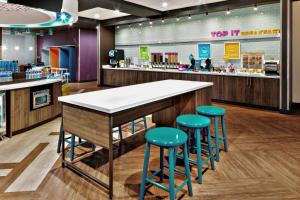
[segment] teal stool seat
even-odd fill
[[[210,119],[207,117],[202,116],[194,114],[184,114],[186,115],[181,115],[176,118],[177,128],[179,129],[183,128],[188,129],[188,139],[190,148],[195,149],[196,149],[197,155],[197,160],[194,160],[190,158],[189,161],[190,162],[197,165],[198,173],[198,183],[201,184],[202,182],[202,168],[204,164],[210,162],[211,167],[213,170],[215,169],[214,162],[213,148],[211,135],[210,132]],[[201,131],[205,131],[207,135],[208,139],[208,143],[206,143],[202,142],[201,137]],[[191,138],[191,131],[194,131],[195,146],[192,148],[190,142]],[[208,157],[204,160],[202,160],[202,152],[208,153]],[[177,158],[178,157],[182,158],[182,152],[181,154],[177,154]],[[202,146],[208,146],[208,150],[205,150]]]
[[[205,116],[209,116],[213,117],[217,116],[221,116],[225,115],[226,110],[223,108],[222,108],[215,106],[200,106],[196,108],[197,113]]]
[[[181,115],[177,117],[176,122],[182,126],[185,126],[190,128],[194,128],[205,127],[209,126],[211,122],[209,118],[193,114],[184,114],[186,115]]]
[[[224,151],[226,152],[228,151],[227,136],[225,124],[225,115],[226,111],[225,109],[220,107],[214,106],[204,105],[206,106],[200,106],[196,108],[196,112],[200,115],[209,117],[214,119],[215,145],[214,149],[216,150],[216,161],[219,161],[220,159],[220,150],[219,146],[223,143],[224,147]],[[223,137],[220,137],[219,134],[218,122],[219,116],[221,119],[222,131]]]
[[[146,145],[144,163],[141,186],[140,187],[140,200],[144,199],[145,191],[146,184],[151,184],[160,188],[170,193],[170,200],[174,200],[177,193],[186,185],[188,186],[188,190],[189,196],[193,196],[192,189],[192,185],[190,175],[190,171],[188,154],[187,149],[187,138],[186,133],[182,131],[175,128],[163,127],[159,128],[155,128],[148,131],[145,136],[146,140]],[[148,175],[148,170],[150,154],[150,146],[153,145],[160,147],[160,168],[155,170],[152,174]],[[183,146],[183,154],[185,170],[176,169],[176,158],[177,150],[179,146]],[[169,168],[169,188],[153,180],[152,181],[153,177],[158,176],[160,177],[160,182],[163,182],[164,176],[164,167]],[[186,177],[182,184],[179,185],[177,189],[175,189],[175,178],[174,171],[185,175]],[[164,163],[164,149],[168,149],[168,157],[169,161],[168,165]]]
[[[187,141],[187,137],[185,133],[185,132],[182,131],[174,128],[165,127],[161,127],[159,128],[155,128],[148,131],[145,137],[148,142],[155,145],[165,147],[171,147],[178,146],[183,144]]]

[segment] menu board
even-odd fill
[[[211,45],[209,44],[198,44],[198,49],[199,59],[206,59],[211,57]]]
[[[263,67],[264,54],[260,52],[243,52],[242,55],[242,66],[243,68],[258,69],[262,69]]]
[[[240,43],[238,42],[225,42],[224,45],[224,60],[239,59],[240,59]]]
[[[140,59],[143,60],[147,60],[148,62],[149,58],[149,48],[146,46],[140,46]]]

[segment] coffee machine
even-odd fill
[[[109,62],[110,64],[113,68],[118,67],[120,67],[119,62],[122,60],[124,60],[124,50],[118,49],[112,49],[114,50],[110,50],[108,54],[109,54],[108,57],[109,55],[110,62]]]

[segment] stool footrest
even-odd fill
[[[188,183],[188,179],[185,179],[183,183],[175,190],[175,194],[176,194]]]
[[[185,171],[175,168],[174,167],[174,171],[179,173],[185,175]],[[167,164],[165,164],[164,167],[169,168],[169,165]]]
[[[204,160],[202,160],[202,165],[207,163],[211,160],[209,158],[211,157],[207,156],[209,157]],[[197,161],[193,159],[189,158],[189,162],[190,162],[197,165]],[[181,158],[182,160],[183,158],[183,156],[179,154],[177,154],[177,157]]]
[[[155,170],[152,174],[147,177],[149,179],[151,179],[156,176],[161,172],[161,169],[156,169],[158,170]]]
[[[168,192],[169,192],[169,188],[152,180],[148,178],[146,178],[146,182],[147,182],[160,188]]]

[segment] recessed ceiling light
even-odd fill
[[[178,17],[175,19],[178,21],[180,21],[180,18]]]
[[[33,47],[31,46],[27,49],[29,49],[29,51],[33,51]]]
[[[94,17],[95,19],[99,19],[100,18],[100,14],[96,13],[95,12]]]
[[[15,46],[14,50],[15,49],[17,51],[21,48],[19,46]]]
[[[255,11],[259,10],[258,9],[257,5],[255,4],[254,8],[252,9]]]
[[[117,26],[117,29],[121,28],[119,27],[121,26]]]
[[[231,12],[229,8],[228,9],[226,12],[227,15],[231,14]]]
[[[63,12],[60,17],[62,21],[63,20],[66,20],[67,17]]]
[[[139,23],[139,26],[142,26],[142,23]]]
[[[120,14],[120,10],[116,9],[114,12],[115,14],[119,15]]]
[[[165,21],[163,17],[161,21],[163,24]]]
[[[151,25],[154,23],[151,21],[148,23]]]
[[[168,7],[168,3],[165,1],[163,2],[162,3],[162,7],[164,8]]]

